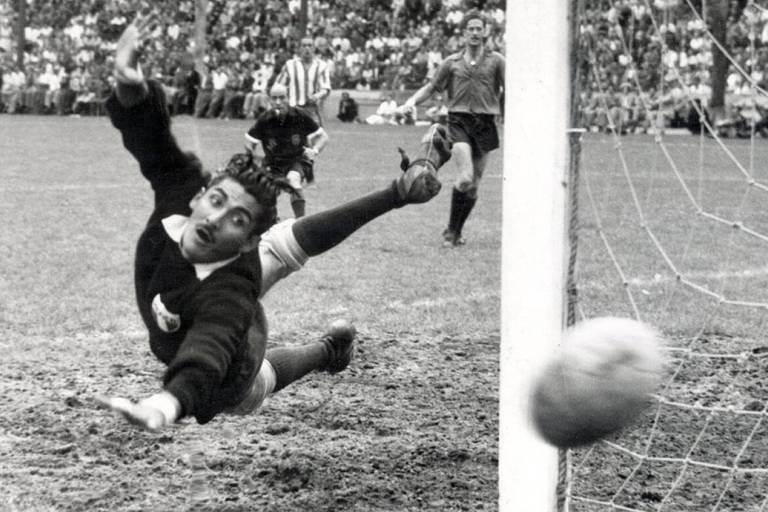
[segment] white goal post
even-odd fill
[[[569,146],[568,137],[570,102],[570,50],[569,2],[564,0],[511,0],[507,5],[504,140],[502,275],[500,377],[499,511],[555,511],[558,462],[557,450],[543,442],[535,433],[528,413],[531,375],[556,348],[560,341],[564,324],[567,247],[567,218]]]

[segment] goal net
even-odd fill
[[[563,506],[572,511],[768,511],[768,243],[768,140],[764,140],[767,98],[763,85],[768,59],[768,12],[754,1],[732,6],[727,39],[721,43],[710,31],[707,2],[656,0],[622,0],[615,2],[582,0],[578,8],[577,97],[581,126],[588,131],[581,140],[577,195],[571,206],[578,221],[574,272],[575,298],[572,305],[576,320],[600,316],[628,316],[653,324],[665,334],[668,361],[664,383],[644,417],[622,434],[567,454],[567,471],[561,487]],[[725,110],[715,120],[705,109],[711,95],[712,55],[719,48],[725,51],[729,66]]]

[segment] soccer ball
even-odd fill
[[[532,415],[536,429],[547,442],[559,448],[573,448],[591,443],[617,432],[636,420],[649,403],[649,397],[659,386],[663,369],[660,335],[655,329],[643,323],[628,318],[602,317],[580,322],[565,333],[562,349],[544,368],[534,382],[532,400]]]

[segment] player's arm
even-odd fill
[[[310,133],[307,137],[308,146],[304,149],[304,156],[313,162],[318,155],[322,152],[329,139],[327,132],[320,126],[316,131]]]
[[[120,397],[97,397],[98,403],[121,414],[131,423],[149,431],[159,431],[184,417],[192,416],[204,423],[224,407],[215,401],[216,393],[224,380],[241,343],[246,338],[253,311],[243,305],[243,301],[235,299],[230,293],[213,296],[199,307],[200,315],[194,321],[176,355],[169,365],[163,379],[164,385],[162,391],[136,402]]]
[[[107,100],[105,106],[112,124],[121,132],[123,145],[138,161],[143,176],[149,181],[156,192],[156,206],[178,195],[177,191],[185,185],[192,187],[202,186],[201,165],[195,156],[180,149],[170,130],[171,121],[163,86],[154,80],[145,80],[139,64],[142,43],[149,36],[150,28],[154,22],[154,16],[139,17],[124,30],[118,44],[115,59],[116,88]]]
[[[265,156],[264,146],[263,145],[261,139],[254,130],[253,128],[245,133],[245,147],[246,151],[250,153],[253,157],[256,162],[261,162]]]
[[[318,91],[312,95],[312,100],[316,102],[320,102],[329,96],[331,91],[330,73],[327,65],[323,64],[322,69],[317,72],[319,73],[318,80]]]
[[[152,16],[143,17],[137,16],[135,20],[127,26],[117,43],[114,72],[116,80],[115,92],[118,100],[123,107],[130,108],[140,103],[147,97],[149,90],[139,63],[143,43],[148,35],[150,26],[155,21]]]

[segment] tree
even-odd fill
[[[207,0],[195,0],[195,7],[194,34],[194,57],[195,69],[203,76],[207,75],[203,61],[206,50],[207,10]]]
[[[724,115],[725,105],[726,81],[729,68],[729,61],[726,54],[718,46],[713,44],[712,50],[713,54],[713,61],[711,69],[711,84],[712,94],[709,107],[713,120],[721,119]],[[706,13],[710,31],[713,37],[722,47],[725,51],[729,51],[727,36],[727,23],[729,16],[729,0],[707,0],[706,5]],[[743,12],[748,0],[738,0],[734,5],[734,19],[738,19]]]
[[[17,66],[22,69],[24,68],[24,51],[26,44],[25,32],[26,26],[26,0],[16,0],[15,4],[16,16],[16,56]]]

